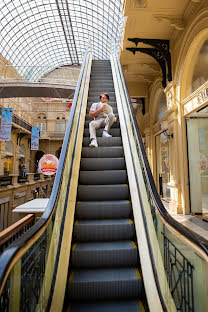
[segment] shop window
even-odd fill
[[[170,198],[168,184],[170,181],[170,177],[169,156],[169,140],[165,133],[162,133],[156,136],[156,157],[157,177],[157,183],[158,191],[161,197],[167,200],[171,199]]]
[[[203,45],[199,53],[194,70],[193,74],[192,83],[192,89],[191,91],[193,92],[206,82],[208,79],[208,70],[207,72],[208,64],[208,39]]]
[[[201,110],[197,117],[195,112],[194,118],[187,119],[187,130],[188,152],[189,170],[190,190],[190,194],[191,212],[195,213],[199,213],[208,214],[208,111],[206,107],[205,109]]]
[[[158,104],[157,112],[155,118],[156,116],[155,122],[156,122],[162,119],[165,115],[167,108],[166,97],[164,93],[162,93]]]

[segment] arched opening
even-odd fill
[[[206,40],[202,46],[199,52],[194,69],[193,73],[192,82],[192,90],[190,91],[194,92],[196,90],[205,83],[208,79],[208,40]]]
[[[35,171],[38,172],[38,165],[39,161],[41,158],[45,153],[42,151],[37,151],[35,155]]]
[[[180,82],[180,97],[182,101],[198,88],[201,81],[202,85],[204,83],[204,79],[207,79],[207,72],[206,67],[207,69],[208,62],[207,58],[208,58],[207,52],[208,48],[208,27],[200,32],[198,34],[191,43],[185,57],[181,67],[182,67],[182,72],[180,68],[179,78]],[[204,63],[205,68],[202,67]]]
[[[62,147],[60,147],[55,153],[55,155],[59,160],[60,156],[60,155]]]

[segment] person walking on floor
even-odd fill
[[[108,133],[112,125],[117,119],[113,113],[113,110],[111,106],[106,103],[109,101],[109,95],[106,93],[101,93],[100,96],[100,102],[96,103],[93,103],[90,109],[89,116],[90,118],[94,118],[94,120],[89,123],[89,127],[90,139],[91,141],[89,145],[91,147],[98,147],[97,139],[96,134],[96,129],[98,129],[102,127],[104,127],[102,137],[107,137],[105,138],[112,137],[109,133]]]

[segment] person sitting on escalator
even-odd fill
[[[98,147],[97,139],[96,134],[96,129],[98,129],[104,126],[102,137],[108,138],[109,137],[113,137],[108,133],[112,125],[117,119],[113,113],[113,110],[111,106],[106,103],[109,101],[109,95],[106,93],[101,93],[100,96],[100,102],[96,103],[93,103],[90,109],[89,116],[90,118],[94,118],[94,120],[89,123],[89,127],[90,139],[91,141],[89,145],[91,147]]]

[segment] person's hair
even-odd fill
[[[106,93],[104,92],[100,94],[100,100],[103,94],[107,97],[107,98],[109,102],[109,95]]]

